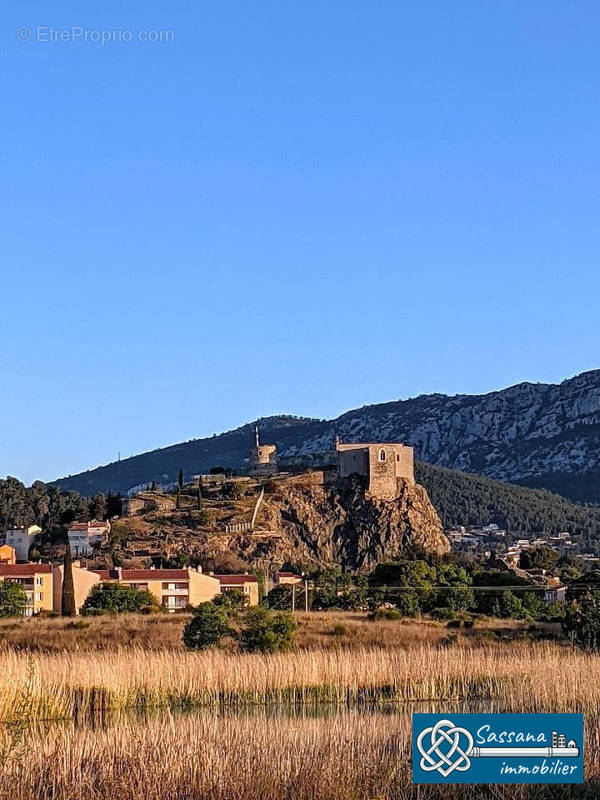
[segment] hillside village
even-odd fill
[[[120,513],[108,519],[75,520],[67,526],[66,535],[71,557],[76,609],[79,613],[93,586],[110,582],[150,592],[158,606],[169,612],[181,611],[233,590],[241,591],[252,606],[277,586],[304,583],[307,572],[327,566],[361,574],[374,570],[379,564],[413,552],[441,556],[450,553],[480,557],[544,590],[548,602],[565,599],[565,588],[557,578],[535,567],[528,571],[518,569],[524,552],[548,546],[563,556],[574,547],[568,532],[547,538],[513,539],[497,525],[449,530],[446,535],[425,490],[415,482],[413,447],[389,442],[343,443],[335,439],[335,466],[297,471],[280,468],[276,445],[262,443],[256,425],[244,476],[218,469],[165,485],[143,484],[130,489],[120,503]],[[0,581],[21,583],[27,594],[26,615],[61,612],[65,544],[36,525],[8,529],[0,551]]]
[[[438,519],[420,487],[415,487],[412,448],[397,444],[337,445],[338,469],[294,474],[279,472],[276,445],[261,444],[257,426],[246,476],[231,476],[222,471],[213,474],[194,476],[191,482],[180,481],[174,486],[135,486],[122,501],[121,515],[108,520],[73,521],[66,529],[78,613],[91,589],[100,582],[114,582],[152,593],[161,607],[170,612],[189,608],[227,591],[242,591],[250,606],[259,603],[259,580],[248,568],[250,564],[260,567],[265,579],[264,593],[279,585],[292,585],[303,580],[301,575],[281,567],[293,561],[319,565],[326,556],[302,547],[300,541],[282,548],[282,521],[275,518],[274,503],[295,498],[298,507],[304,494],[304,509],[320,529],[325,515],[311,507],[315,494],[321,503],[328,502],[327,493],[339,480],[354,479],[352,491],[376,516],[368,522],[380,528],[377,513],[393,514],[402,494],[416,494],[427,507],[422,519],[410,519],[408,532],[427,551],[444,553],[449,549]],[[8,529],[0,553],[0,580],[21,583],[27,592],[26,615],[61,611],[64,545],[44,538],[41,527],[34,525]],[[35,550],[42,557],[36,562],[28,561]],[[376,557],[364,561],[372,566],[378,562]],[[388,518],[388,534],[396,533]],[[399,540],[394,542],[395,554],[400,552]],[[330,562],[335,564],[337,555],[330,553]]]

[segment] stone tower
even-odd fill
[[[259,477],[272,475],[278,473],[277,454],[277,448],[275,444],[260,444],[258,423],[255,427],[255,442],[253,447],[251,448],[249,466],[248,471],[251,476]]]

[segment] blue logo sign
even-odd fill
[[[413,714],[413,737],[412,741],[413,783],[583,783],[583,714]]]

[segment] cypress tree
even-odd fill
[[[201,486],[200,479],[198,479],[197,494],[197,500],[198,509],[199,511],[202,507],[202,490]]]
[[[180,489],[183,488],[184,482],[183,470],[179,468],[178,479],[178,484]]]
[[[63,572],[61,607],[61,612],[63,616],[76,616],[77,611],[76,606],[74,584],[72,559],[70,543],[67,540],[67,546],[65,554]]]
[[[181,500],[181,489],[179,486],[177,490],[176,501],[176,508],[180,510]]]

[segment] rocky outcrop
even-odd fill
[[[286,563],[320,566],[336,565],[350,570],[369,571],[382,561],[421,552],[444,554],[450,549],[438,516],[423,487],[402,481],[397,499],[386,501],[373,499],[366,496],[364,482],[357,476],[327,487],[305,480],[272,482],[261,507],[259,529],[251,534],[228,538],[226,543],[221,536],[218,548],[252,564],[275,569]],[[205,549],[204,556],[211,556]]]

